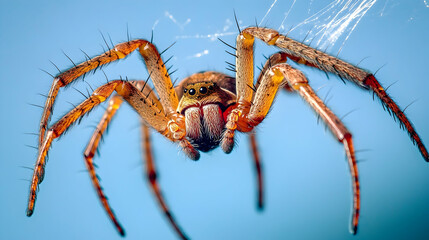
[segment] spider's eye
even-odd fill
[[[194,95],[196,92],[196,90],[192,88],[190,89],[189,90],[189,95]]]
[[[213,90],[214,89],[213,85],[211,85],[207,88],[210,90]]]
[[[187,91],[186,87],[183,91],[185,94]]]
[[[199,90],[200,93],[202,94],[206,94],[207,92],[207,88],[205,87],[201,87]]]

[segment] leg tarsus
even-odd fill
[[[106,197],[101,187],[100,183],[96,174],[94,165],[93,164],[93,158],[85,155],[85,164],[87,168],[91,178],[91,180],[99,198],[104,208],[108,215],[118,232],[121,236],[125,236],[125,231],[123,227],[122,227],[110,206]]]
[[[344,145],[345,150],[347,157],[352,180],[351,179],[353,191],[353,204],[351,220],[350,227],[350,231],[353,235],[357,234],[360,210],[360,185],[358,176],[358,172],[357,163],[355,155],[354,148],[352,141],[352,135],[347,133],[342,141]]]
[[[200,155],[199,151],[195,149],[189,141],[185,138],[183,138],[179,143],[179,144],[186,156],[192,160],[196,161],[199,160],[200,156]]]
[[[421,154],[425,160],[425,161],[429,162],[429,154],[420,137],[415,130],[412,124],[408,119],[404,113],[394,101],[389,97],[384,88],[383,88],[372,74],[371,74],[364,80],[364,84],[370,88],[380,99],[382,101],[383,107],[386,106],[388,110],[394,113],[394,118],[400,119],[399,120],[401,127],[404,126],[410,137],[413,143],[418,147]]]

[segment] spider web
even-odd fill
[[[298,30],[305,31],[307,32],[304,42],[308,44],[316,44],[312,46],[321,49],[326,49],[337,45],[338,40],[342,39],[342,43],[339,46],[338,54],[359,23],[369,10],[376,2],[378,0],[335,0],[290,29],[290,32]],[[285,20],[294,6],[296,0],[292,4],[290,8],[285,14],[285,16],[278,30],[283,30]],[[312,2],[310,2],[309,12],[311,12]]]
[[[325,49],[330,47],[337,46],[338,54],[361,20],[378,0],[335,0],[318,10],[313,0],[308,1],[307,14],[314,13],[290,29],[289,32],[295,31],[299,31],[300,37],[305,39],[305,44],[314,43],[316,48]],[[277,31],[285,32],[286,29],[285,24],[287,19],[290,14],[294,13],[297,0],[289,1],[282,1],[274,0],[269,6],[262,19],[259,25],[264,25],[273,13],[284,7],[285,4],[292,2],[284,14],[284,17],[279,26]],[[229,31],[232,24],[231,19],[226,19],[224,29],[208,34],[182,35],[176,36],[176,39],[202,39],[206,38],[215,41],[217,38],[232,35],[236,35],[238,31]],[[244,28],[241,21],[239,20],[240,27]],[[338,40],[342,40],[342,44],[337,44]]]

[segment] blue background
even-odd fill
[[[176,145],[170,143],[157,134],[153,134],[155,155],[162,189],[174,215],[187,234],[195,239],[429,239],[429,167],[408,137],[370,94],[349,83],[345,85],[332,75],[328,81],[324,73],[302,67],[315,89],[325,86],[318,92],[321,97],[330,99],[328,104],[340,117],[353,110],[344,120],[354,137],[358,154],[362,193],[362,209],[358,236],[351,236],[348,231],[351,197],[350,178],[342,147],[317,119],[314,113],[296,94],[279,93],[269,117],[257,128],[263,162],[266,191],[266,209],[262,212],[256,211],[256,183],[247,138],[244,134],[239,135],[236,149],[228,156],[219,149],[203,155],[198,163],[188,160]],[[85,169],[82,153],[96,124],[104,111],[100,108],[58,141],[54,141],[46,171],[45,179],[40,188],[34,215],[30,218],[25,216],[31,170],[22,167],[32,167],[36,158],[36,150],[25,145],[36,145],[36,137],[25,133],[37,132],[42,110],[28,103],[43,105],[46,98],[39,95],[48,93],[52,79],[38,68],[57,74],[49,59],[62,69],[72,66],[62,50],[76,62],[85,60],[80,48],[90,55],[102,53],[104,43],[99,32],[110,35],[114,43],[127,40],[127,25],[132,37],[149,39],[154,27],[154,41],[161,51],[177,40],[166,56],[175,55],[171,62],[178,71],[173,75],[181,79],[196,71],[207,70],[227,71],[225,61],[234,61],[225,51],[226,46],[206,34],[227,33],[222,39],[233,45],[237,31],[233,22],[233,8],[242,26],[254,25],[256,17],[259,23],[274,1],[100,1],[0,1],[0,78],[2,89],[1,99],[0,190],[0,239],[120,239],[97,199]],[[429,93],[429,70],[427,57],[429,53],[429,9],[423,1],[378,0],[361,20],[342,49],[340,57],[355,64],[367,57],[360,66],[373,72],[384,66],[376,75],[385,87],[395,83],[388,91],[402,108],[417,99],[406,111],[424,142],[429,145]],[[142,171],[138,115],[125,104],[118,112],[100,149],[101,155],[95,159],[103,186],[113,208],[127,232],[127,239],[177,239],[176,235],[157,206]],[[148,74],[136,53],[124,61],[110,65],[104,69],[109,78],[145,79]],[[331,1],[297,1],[285,22],[285,30],[295,26],[325,6]],[[55,106],[53,121],[72,108],[68,101],[77,104],[84,98],[72,88],[61,90]],[[278,29],[293,1],[278,0],[261,25]],[[256,61],[258,65],[275,50],[257,42]],[[303,40],[312,25],[307,24],[289,33],[292,38]],[[94,89],[106,81],[100,72],[86,79]],[[335,55],[342,43],[341,39],[327,50]],[[74,86],[86,92],[87,85],[79,80]],[[199,58],[194,54],[207,52]],[[172,15],[176,22],[167,16],[166,12]]]

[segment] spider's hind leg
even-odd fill
[[[96,174],[93,159],[99,145],[101,139],[117,110],[123,101],[122,97],[115,94],[109,102],[108,108],[96,128],[87,147],[84,152],[85,162],[89,172],[93,185],[102,204],[109,217],[122,237],[124,235],[124,231],[113,212],[103,191],[98,178]],[[143,137],[143,144],[144,154],[146,161],[146,174],[147,178],[160,206],[175,230],[182,239],[188,239],[182,231],[174,219],[165,202],[161,194],[160,188],[156,180],[156,174],[155,167],[150,144],[149,129],[144,123],[142,123]],[[164,109],[154,94],[151,88],[147,85],[145,81],[132,81],[131,83],[138,89],[142,89],[141,92],[147,96],[146,101],[155,105],[157,109],[162,110]]]
[[[300,94],[321,117],[326,123],[339,142],[343,143],[347,156],[352,179],[353,197],[353,207],[350,231],[355,234],[357,230],[359,216],[360,202],[360,192],[357,165],[352,140],[352,135],[334,113],[330,110],[324,104],[309,85],[307,80],[301,72],[284,63],[275,65],[265,72],[253,97],[252,103],[248,112],[244,113],[239,110],[233,109],[231,113],[235,110],[237,115],[229,118],[229,126],[237,126],[237,129],[241,131],[244,130],[239,126],[247,126],[250,130],[264,120],[270,109],[278,89],[286,84],[288,85],[288,89],[292,89]]]
[[[159,186],[157,178],[158,178],[157,174],[154,160],[152,152],[151,142],[150,135],[150,129],[143,123],[141,124],[142,132],[142,136],[143,140],[142,143],[146,168],[146,172],[145,173],[154,194],[159,204],[165,215],[176,232],[180,237],[180,238],[184,240],[188,239],[188,238],[176,221],[168,207],[161,192],[160,186]]]

